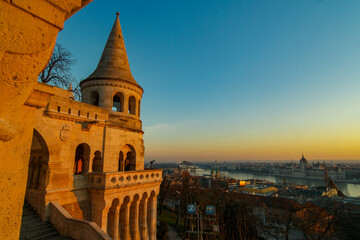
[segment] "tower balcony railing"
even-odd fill
[[[151,183],[162,182],[162,169],[148,169],[146,170],[133,171],[115,172],[94,172],[88,173],[88,185],[90,188],[105,189],[118,188]]]

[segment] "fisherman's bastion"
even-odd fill
[[[19,239],[23,212],[24,201],[35,211],[42,221],[49,221],[63,237],[75,239],[156,239],[156,221],[157,197],[162,179],[162,170],[144,169],[144,147],[141,114],[141,101],[143,90],[131,74],[118,14],[107,41],[97,67],[92,74],[80,83],[82,98],[82,102],[75,101],[72,90],[66,90],[37,82],[37,76],[46,65],[52,54],[58,32],[62,30],[64,22],[75,13],[88,4],[91,0],[31,0],[27,1],[9,0],[0,0],[0,96],[2,104],[0,110],[0,212],[0,239]]]

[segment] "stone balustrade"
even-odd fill
[[[88,173],[88,186],[91,188],[105,189],[114,188],[126,187],[141,184],[160,182],[162,181],[162,170],[154,169],[149,170],[130,171],[120,172],[106,172],[108,173],[94,172]]]
[[[70,216],[70,214],[57,202],[50,202],[50,221],[59,232],[63,236],[69,237],[76,240],[112,240],[98,225],[93,222],[82,220],[76,219]]]

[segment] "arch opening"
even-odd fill
[[[121,149],[119,156],[119,167],[120,171],[132,171],[136,170],[136,153],[134,147],[128,144],[125,144]]]
[[[99,93],[97,91],[93,91],[92,93],[91,91],[90,98],[90,104],[95,106],[99,106]]]
[[[44,216],[44,207],[42,202],[45,198],[45,190],[49,183],[50,174],[49,165],[49,150],[46,142],[39,132],[34,129],[33,134],[29,163],[27,181],[25,198],[38,214],[42,219]]]
[[[113,96],[113,104],[112,111],[119,112],[123,112],[124,96],[122,93],[119,92],[117,93]]]
[[[38,131],[34,129],[33,131],[33,135],[31,148],[29,166],[28,170],[27,189],[45,189],[48,183],[48,171],[49,151],[47,145],[45,141]]]
[[[87,173],[89,169],[90,149],[90,148],[88,144],[84,143],[78,145],[75,152],[74,171],[73,170],[74,175]]]

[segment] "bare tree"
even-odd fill
[[[248,240],[255,240],[260,239],[256,226],[257,221],[255,216],[253,215],[253,211],[246,198],[243,199],[241,194],[235,193],[223,193],[221,198],[217,205],[218,218],[219,222],[220,232],[220,238],[225,240],[229,239]]]
[[[76,61],[71,52],[57,43],[55,47],[51,58],[48,64],[40,74],[39,73],[38,79],[43,83],[49,84],[55,86],[68,89],[72,83],[76,87],[73,90],[75,97],[78,101],[80,98],[80,91],[79,84],[76,82],[71,74],[71,67]]]
[[[162,206],[167,196],[169,189],[171,185],[171,181],[166,177],[168,176],[164,176],[162,183],[160,185],[159,202],[159,215],[163,214],[162,213]]]

